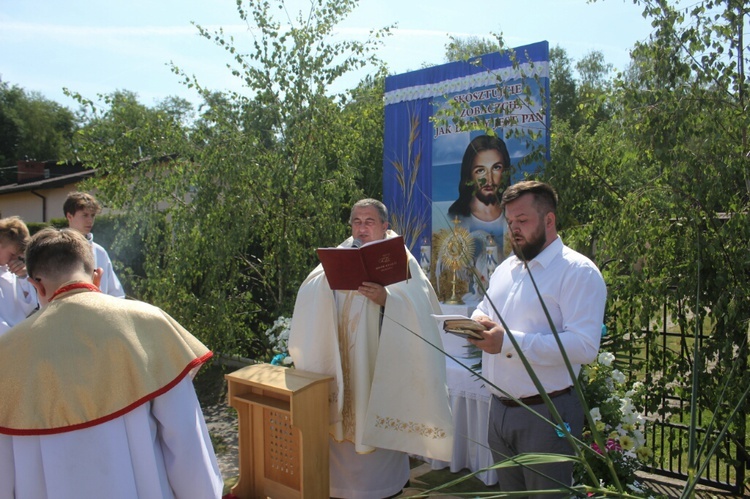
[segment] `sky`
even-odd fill
[[[96,101],[99,95],[125,90],[136,92],[141,103],[151,106],[167,97],[178,96],[196,103],[200,101],[195,91],[181,84],[181,79],[170,70],[170,63],[195,76],[204,88],[242,91],[241,82],[226,69],[229,58],[224,50],[198,34],[193,22],[213,30],[220,27],[236,38],[237,47],[249,52],[252,35],[238,15],[235,0],[130,0],[126,2],[109,0],[0,0],[0,80],[41,95],[72,109],[77,109],[77,103],[63,93],[63,87]],[[546,40],[551,47],[562,46],[574,62],[594,50],[602,51],[606,61],[619,70],[625,69],[629,61],[629,52],[637,41],[646,41],[652,31],[649,21],[642,17],[640,8],[630,0],[527,0],[458,1],[440,0],[360,0],[358,6],[339,26],[338,37],[361,39],[372,29],[397,24],[378,54],[394,75],[445,61],[445,47],[450,37],[490,37],[491,33],[502,33],[507,46],[515,47]],[[310,0],[287,0],[287,10],[294,18],[300,9],[309,10]],[[365,73],[351,76],[342,86],[353,87]]]

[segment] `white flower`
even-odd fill
[[[284,363],[291,364],[292,360],[287,356],[289,333],[290,335],[291,319],[280,315],[274,322],[272,326],[265,331],[266,336],[273,353],[277,355],[285,355]]]
[[[596,421],[600,421],[601,419],[601,413],[599,408],[595,407],[590,410],[590,414],[593,420]]]
[[[293,360],[291,356],[286,356],[283,361],[283,364],[286,365],[291,365],[293,362]]]
[[[615,369],[612,372],[612,379],[619,383],[625,383],[625,375],[620,372],[619,370]]]
[[[645,437],[642,431],[638,430],[634,430],[633,432],[633,436],[636,442],[636,446],[639,447],[645,445],[646,441]]]
[[[598,358],[598,362],[603,365],[607,366],[611,365],[615,358],[614,354],[613,354],[609,352],[603,352],[599,354]]]
[[[622,423],[631,425],[636,423],[638,419],[638,417],[636,413],[632,412],[623,412]]]
[[[620,410],[624,413],[630,412],[634,414],[638,413],[638,408],[633,405],[633,401],[626,397],[620,399]]]

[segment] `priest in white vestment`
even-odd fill
[[[301,286],[296,300],[289,341],[289,352],[297,368],[332,376],[330,397],[331,411],[330,442],[330,496],[338,498],[377,499],[398,495],[409,480],[409,453],[450,462],[453,443],[453,427],[445,378],[445,361],[440,333],[432,314],[440,314],[440,306],[431,284],[410,252],[405,247],[411,277],[405,281],[383,287],[375,283],[365,282],[355,291],[332,291],[321,265],[314,269]],[[396,236],[388,227],[386,207],[378,200],[364,199],[353,205],[350,220],[352,236],[340,246],[351,246],[355,238],[361,244]]]
[[[27,270],[43,308],[0,337],[0,499],[189,498],[220,498],[223,490],[222,479],[191,378],[212,353],[162,310],[145,303],[119,299],[101,293],[94,283],[101,270],[95,270],[91,248],[84,236],[74,230],[43,229],[33,237],[26,253]]]

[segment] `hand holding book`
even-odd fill
[[[481,340],[484,339],[481,332],[487,330],[483,325],[476,321],[467,317],[459,315],[433,315],[434,318],[443,324],[443,330],[447,333],[453,334],[461,337]]]
[[[322,264],[331,289],[338,290],[356,290],[365,282],[372,282],[385,286],[406,280],[410,277],[407,256],[403,238],[399,236],[391,238],[374,241],[358,247],[317,248],[317,254]]]

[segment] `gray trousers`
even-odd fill
[[[551,453],[572,455],[574,452],[567,439],[558,435],[555,426],[543,420],[523,407],[507,407],[494,395],[491,399],[488,434],[488,441],[495,463],[504,460],[508,457],[524,453]],[[515,466],[497,470],[500,491],[517,491],[554,489],[561,488],[560,482],[567,485],[572,483],[573,463],[553,463],[535,466],[531,469]],[[584,418],[581,405],[575,393],[571,392],[551,399],[564,421],[570,425],[571,434],[577,438],[581,437]],[[529,406],[551,421],[555,421],[544,403]],[[535,495],[531,494],[527,497],[544,499],[570,497],[569,493],[558,495],[543,494]]]

